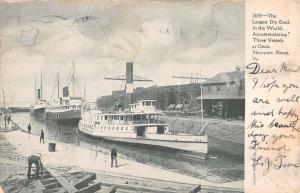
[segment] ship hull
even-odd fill
[[[73,111],[56,112],[46,112],[45,114],[45,118],[48,120],[57,122],[61,124],[65,124],[76,125],[78,124],[81,116],[81,111],[75,110],[71,110]]]
[[[185,157],[195,159],[206,159],[207,151],[207,147],[208,143],[206,142],[201,142],[182,140],[184,141],[172,140],[153,139],[145,138],[131,138],[119,137],[103,136],[95,134],[93,134],[88,131],[82,130],[79,126],[79,131],[84,134],[88,136],[91,136],[97,138],[101,138],[105,140],[123,144],[127,144],[132,145],[143,147],[149,147],[163,151],[174,152],[174,154]]]
[[[40,117],[44,117],[45,115],[45,108],[33,108],[35,109],[31,108],[30,110],[30,114],[31,116]]]

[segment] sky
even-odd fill
[[[244,23],[245,5],[242,1],[200,0],[189,1],[185,0],[150,0],[128,1],[112,0],[58,1],[32,1],[0,3],[0,87],[4,90],[6,103],[31,103],[34,98],[35,73],[39,85],[41,68],[43,73],[43,95],[46,99],[51,100],[56,96],[55,81],[58,71],[60,75],[60,84],[65,87],[72,72],[72,64],[74,63],[82,94],[84,84],[86,89],[86,96],[89,101],[95,101],[97,97],[110,94],[114,90],[124,89],[125,82],[105,80],[104,77],[121,75],[125,74],[125,64],[130,61],[134,63],[134,74],[154,81],[147,83],[135,82],[134,87],[190,83],[189,80],[175,79],[171,75],[189,76],[193,73],[197,73],[203,77],[211,77],[219,72],[234,71],[236,66],[244,66]]]

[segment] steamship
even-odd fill
[[[45,115],[46,119],[56,121],[60,123],[78,124],[79,120],[81,116],[81,112],[84,101],[82,97],[61,97],[59,100],[46,107],[45,111]]]
[[[79,123],[79,131],[85,134],[96,137],[103,138],[103,139],[122,143],[127,143],[144,146],[150,146],[173,150],[177,154],[190,157],[205,159],[207,153],[208,143],[206,135],[173,134],[169,132],[168,125],[159,121],[159,116],[163,113],[156,109],[156,100],[141,100],[136,103],[130,104],[130,108],[126,110],[114,112],[104,113],[99,110],[91,110],[83,113],[82,118]]]
[[[41,99],[37,100],[30,106],[30,114],[33,116],[39,116],[43,117],[45,113],[45,110],[48,104],[45,100],[39,100]]]
[[[70,80],[72,88],[72,96],[70,96],[69,89],[69,87],[67,86],[63,88],[63,95],[61,98],[59,92],[60,88],[59,79],[59,73],[57,76],[57,85],[56,83],[57,91],[57,99],[53,100],[51,104],[46,107],[45,112],[45,118],[48,120],[55,121],[59,123],[75,125],[77,125],[81,116],[81,111],[85,105],[86,101],[84,97],[78,96],[76,96],[75,89],[75,87],[79,85],[76,77],[74,67],[74,63],[73,66],[73,73]]]

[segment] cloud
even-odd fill
[[[54,83],[55,76],[59,71],[63,84],[72,70],[72,65],[74,61],[82,88],[85,83],[89,100],[94,100],[98,96],[109,93],[114,89],[120,89],[124,82],[109,82],[103,79],[107,76],[120,75],[125,74],[125,62],[134,61],[134,74],[155,80],[152,84],[162,85],[180,83],[180,80],[171,79],[171,75],[188,75],[202,71],[203,76],[209,77],[216,73],[233,70],[236,65],[243,65],[244,59],[244,2],[218,1],[173,2],[155,1],[142,1],[138,3],[126,2],[97,1],[88,3],[80,2],[75,3],[46,1],[46,2],[33,2],[10,4],[11,6],[1,7],[3,20],[5,25],[1,25],[2,41],[1,72],[6,72],[7,76],[2,77],[5,83],[4,87],[14,100],[20,100],[16,93],[22,93],[24,100],[32,100],[34,74],[39,72],[43,67],[45,82],[45,92],[50,93]],[[149,85],[137,83],[138,86]]]

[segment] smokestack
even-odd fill
[[[126,78],[125,95],[125,109],[127,109],[129,108],[129,104],[132,104],[133,102],[133,62],[127,62],[126,65]]]

